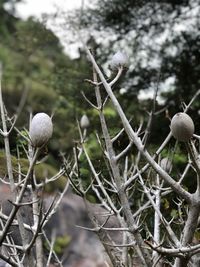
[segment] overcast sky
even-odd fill
[[[71,10],[75,8],[81,8],[83,0],[24,0],[16,5],[16,9],[17,15],[18,16],[24,19],[26,19],[30,16],[34,16],[39,19],[40,19],[42,14],[46,13],[47,14],[53,14],[57,12],[55,11],[67,11]],[[54,28],[55,24],[50,22],[47,27],[51,28],[60,39],[61,42],[64,47],[67,54],[73,58],[78,57],[79,54],[78,51],[79,44],[66,44],[63,38],[63,32],[59,32],[58,28]],[[84,4],[89,2],[91,0],[84,0]]]
[[[26,18],[30,16],[33,16],[40,17],[42,13],[51,13],[55,12],[57,7],[65,11],[65,10],[69,10],[75,8],[80,7],[81,5],[82,0],[25,0],[18,4],[17,5],[17,14],[21,17]]]

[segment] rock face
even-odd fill
[[[68,192],[62,201],[62,203],[57,212],[51,219],[48,223],[46,228],[47,230],[48,236],[51,236],[52,231],[56,230],[57,237],[66,234],[70,237],[71,241],[65,250],[62,258],[64,267],[106,267],[108,266],[104,263],[106,258],[105,254],[104,249],[95,233],[91,231],[85,230],[78,226],[88,227],[92,228],[90,220],[87,214],[86,208],[84,202],[80,197],[76,195]]]
[[[51,238],[52,232],[56,230],[56,236],[66,236],[66,235],[70,237],[70,242],[63,251],[62,261],[64,267],[107,267],[104,262],[105,258],[104,248],[99,241],[95,233],[78,227],[78,225],[92,228],[89,217],[87,215],[85,205],[82,199],[78,196],[70,192],[68,192],[65,197],[64,197],[58,210],[52,217],[46,226],[45,229],[49,238]],[[5,211],[8,215],[11,209],[11,203],[9,206],[7,200],[11,197],[9,187],[1,184],[0,187],[0,204],[2,205],[4,213]],[[17,227],[13,226],[12,229],[12,236],[16,243],[21,243],[21,240],[19,238],[19,233]],[[31,212],[32,211],[28,212],[26,205],[26,210],[22,210],[22,216],[24,216],[26,223],[32,225],[32,221],[29,221]],[[54,197],[49,196],[45,198],[45,204],[48,208],[53,198]],[[0,259],[0,267],[5,267],[9,266],[4,261]],[[55,267],[59,265],[52,264],[51,267]],[[6,206],[6,212],[4,209]]]
[[[94,232],[82,228],[84,227],[94,228],[88,215],[88,211],[94,216],[99,225],[103,225],[106,227],[119,227],[119,224],[114,216],[110,216],[107,211],[97,204],[92,204],[88,202],[85,203],[82,198],[74,194],[69,190],[63,198],[57,211],[48,222],[45,227],[45,231],[50,240],[53,232],[58,237],[68,236],[70,238],[68,244],[62,249],[62,256],[59,257],[64,267],[111,267],[108,257],[103,246]],[[0,185],[0,203],[3,208],[4,204],[8,208],[7,204],[10,197],[9,187]],[[31,217],[32,211],[27,209],[27,205],[21,212],[25,222],[32,225]],[[108,231],[111,237],[119,245],[122,241],[122,232],[118,231]],[[20,243],[18,228],[13,225],[12,232],[13,239]],[[44,203],[47,209],[51,204],[54,196],[49,195],[44,197]],[[136,257],[133,266],[134,267],[142,266]],[[0,259],[0,267],[8,267],[5,262]],[[55,267],[60,266],[57,264],[52,262],[49,267]],[[104,242],[110,243],[110,240],[104,236]],[[46,254],[46,259],[48,256],[48,251],[44,250]],[[8,214],[9,210],[7,210]]]

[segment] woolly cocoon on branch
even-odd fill
[[[32,144],[36,147],[40,147],[47,143],[50,138],[51,138],[53,131],[53,126],[51,118],[45,113],[37,113],[33,118],[30,125],[30,136]]]
[[[110,62],[110,66],[112,70],[113,69],[114,70],[119,68],[120,67],[127,67],[128,65],[128,58],[126,54],[120,51],[118,51],[118,52],[114,54]]]
[[[172,134],[178,141],[182,141],[184,142],[189,141],[189,139],[193,136],[194,132],[194,125],[193,121],[190,116],[185,113],[180,112],[176,114],[175,114],[171,121],[171,126],[170,126]]]
[[[81,128],[83,128],[84,129],[89,127],[90,123],[88,118],[87,115],[84,114],[81,118],[80,123]]]

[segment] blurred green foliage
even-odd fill
[[[28,89],[28,94],[25,106],[18,120],[18,127],[24,126],[28,127],[29,115],[30,111],[34,113],[41,112],[47,112],[50,116],[53,112],[54,134],[50,144],[50,152],[56,156],[59,150],[65,151],[71,148],[75,139],[78,138],[76,119],[81,117],[84,112],[88,109],[88,104],[83,99],[81,92],[82,90],[91,100],[90,93],[91,87],[84,83],[84,79],[90,77],[91,70],[84,56],[74,60],[65,54],[59,40],[54,33],[50,30],[42,23],[31,17],[25,21],[17,18],[10,12],[6,11],[4,4],[10,1],[3,1],[0,6],[1,18],[0,43],[0,60],[3,65],[3,79],[2,84],[4,101],[10,116],[17,111],[18,105],[22,96],[24,91]]]
[[[69,244],[71,240],[71,237],[68,235],[64,235],[62,236],[58,236],[55,241],[53,249],[57,255],[61,256],[65,251],[66,248]],[[48,251],[50,248],[46,241],[44,244],[44,246]]]
[[[50,178],[57,174],[57,170],[51,165],[46,163],[41,163],[36,165],[34,169],[36,178],[38,183],[44,183],[44,190],[47,192],[54,192],[57,190],[63,190],[67,182],[67,178],[66,176],[62,176],[58,179],[47,184],[45,184],[45,179]],[[22,178],[23,179],[26,174],[28,170],[29,164],[28,160],[24,158],[17,159],[16,157],[12,156],[12,161],[14,173],[14,177],[16,180],[20,174]],[[5,178],[6,181],[7,175],[7,170],[6,159],[3,151],[0,151],[0,177]]]
[[[70,236],[66,235],[58,237],[57,236],[54,246],[54,250],[58,255],[62,255],[66,248],[70,242],[71,240]]]

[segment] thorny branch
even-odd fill
[[[185,266],[192,261],[194,265],[193,257],[199,252],[199,245],[191,245],[195,232],[198,228],[200,209],[200,204],[199,197],[200,191],[199,168],[200,170],[199,152],[194,145],[193,141],[187,144],[189,154],[188,161],[185,168],[177,180],[174,176],[174,172],[170,172],[160,165],[161,156],[162,150],[167,148],[169,142],[172,137],[171,131],[164,141],[152,155],[148,152],[148,135],[150,134],[152,121],[158,113],[156,110],[156,98],[158,87],[155,91],[153,103],[153,109],[150,113],[149,121],[144,131],[142,125],[135,131],[126,116],[112,89],[115,80],[108,82],[97,64],[93,55],[90,50],[85,47],[86,52],[93,65],[93,81],[89,82],[94,85],[97,103],[96,105],[87,101],[92,107],[98,110],[99,114],[104,144],[97,135],[97,139],[103,150],[103,154],[110,168],[109,172],[110,178],[106,177],[96,169],[87,150],[87,140],[81,137],[81,141],[80,145],[87,160],[94,179],[91,182],[90,187],[93,191],[102,207],[108,211],[112,211],[116,222],[118,223],[118,227],[112,225],[108,227],[101,224],[100,219],[96,217],[93,229],[87,229],[98,233],[106,231],[105,235],[109,235],[110,241],[102,240],[102,235],[100,238],[107,251],[112,259],[113,266],[119,266],[113,259],[113,255],[110,248],[119,248],[118,252],[120,256],[122,266],[132,266],[130,251],[135,251],[143,266],[162,266],[166,255],[172,255],[174,260],[170,264],[175,267]],[[99,87],[100,85],[104,87],[111,101],[121,120],[123,127],[114,138],[111,138],[106,120],[103,111],[105,106],[102,102]],[[173,199],[178,211],[178,216],[167,220],[162,210],[162,201],[169,196],[175,198],[176,194],[178,201]],[[184,179],[191,168],[196,172],[197,178],[197,183],[196,192],[190,193],[184,186]],[[122,151],[116,151],[113,145],[116,140],[125,132],[130,142]],[[154,214],[154,226],[151,230],[146,224],[146,213]],[[115,242],[110,232],[119,230],[122,234],[119,242]],[[187,112],[200,93],[199,89],[187,106],[184,106],[184,112]],[[130,155],[132,146],[136,147],[137,153],[132,162]],[[151,237],[152,241],[144,240],[140,233],[146,229],[146,235]],[[141,196],[139,203],[134,203],[134,192]],[[117,81],[122,74],[122,68],[118,68]],[[164,236],[161,230],[161,225],[163,225],[165,230]],[[174,151],[170,157],[170,162],[173,162]],[[187,207],[184,216],[182,213],[184,209],[183,206]],[[90,215],[93,219],[94,215],[90,209]],[[197,267],[199,263],[197,260],[194,266]],[[87,194],[88,190],[85,190],[82,195]],[[177,228],[181,229],[182,234],[177,230]],[[142,138],[141,131],[145,133]],[[198,140],[198,135],[193,136]],[[176,143],[174,150],[176,150],[177,144]],[[119,199],[115,202],[116,196]],[[144,223],[145,227],[141,227]]]

